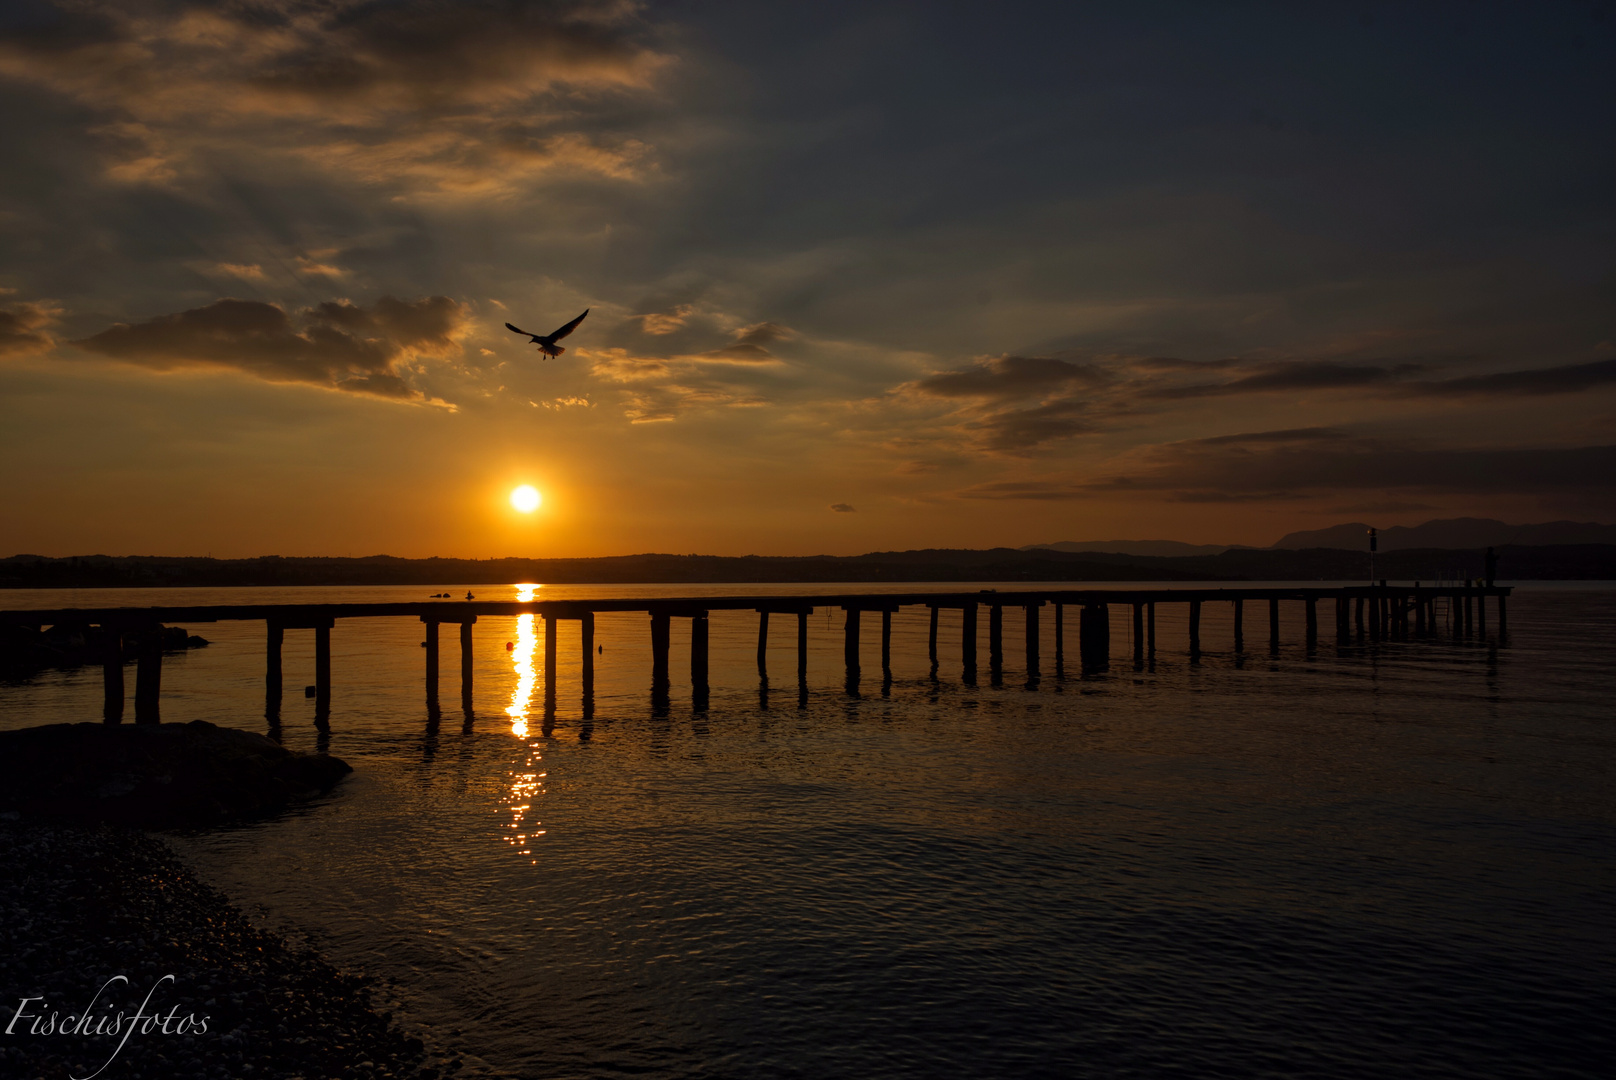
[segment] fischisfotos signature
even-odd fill
[[[181,1017],[177,1003],[164,1016],[159,1005],[153,1007],[153,999],[165,984],[177,983],[176,976],[169,974],[159,978],[133,1013],[101,1003],[115,983],[127,987],[130,981],[125,975],[114,975],[106,981],[82,1010],[68,1013],[52,1008],[41,994],[21,998],[4,1030],[6,1036],[60,1037],[65,1036],[107,1040],[107,1045],[116,1042],[98,1069],[82,1076],[71,1076],[69,1080],[94,1080],[110,1066],[137,1032],[143,1037],[192,1037],[207,1034],[209,1017],[188,1013]]]

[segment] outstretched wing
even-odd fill
[[[527,336],[538,341],[538,336],[519,328],[508,322],[503,324],[510,330],[519,334]]]
[[[570,334],[583,320],[589,312],[587,308],[585,312],[555,331],[549,336],[552,341],[563,338]]]

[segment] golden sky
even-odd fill
[[[937,5],[285,0],[207,3],[20,2],[0,13],[0,455],[0,554],[584,556],[641,552],[803,554],[1129,538],[1268,544],[1286,532],[1358,519],[1383,526],[1472,514],[1521,521],[1616,518],[1616,94],[1610,5],[1096,5],[1006,5],[991,18]],[[589,308],[589,316],[550,361],[502,324],[546,332]],[[520,483],[545,493],[538,512],[517,514],[506,497]]]

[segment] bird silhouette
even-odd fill
[[[517,327],[508,322],[504,324],[510,331],[530,337],[532,343],[537,344],[542,354],[548,357],[557,357],[566,350],[556,343],[571,333],[589,313],[589,308],[586,311],[548,335],[538,335]]]

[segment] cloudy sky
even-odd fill
[[[1611,3],[1025,4],[226,0],[214,3],[9,0],[0,10],[0,553],[588,555],[650,551],[785,554],[1149,537],[1268,544],[1284,532],[1356,519],[1389,526],[1448,516],[1616,519],[1616,14]],[[545,361],[504,322],[545,333],[589,308],[562,357]],[[516,514],[505,496],[523,482],[545,493],[538,514]]]

